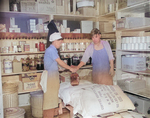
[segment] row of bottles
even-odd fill
[[[26,58],[21,58],[21,59],[19,62],[16,58],[16,55],[13,60],[12,62],[10,59],[4,59],[3,62],[3,67],[4,73],[10,73],[14,72],[15,73],[20,72],[24,71],[23,72],[31,70],[44,70],[44,64],[43,60],[44,58],[43,56],[39,56],[39,58],[36,54],[34,57],[35,58],[30,58],[29,56]]]
[[[6,41],[8,42],[7,45],[8,46],[4,46],[2,45],[4,44],[0,45],[0,53],[14,53],[29,52],[34,52],[41,51],[45,51],[46,47],[46,44],[43,42],[37,42],[39,43],[35,42],[35,45],[32,41],[32,43],[28,42],[28,43],[25,41],[15,41],[13,42],[9,41],[11,42]]]
[[[61,46],[60,51],[85,51],[85,49],[89,46],[92,41],[93,40],[85,39],[64,39],[64,41]]]
[[[62,55],[60,56],[61,60],[63,60],[67,65],[71,66],[72,65],[77,66],[80,62],[82,58],[82,54],[79,55],[75,54],[71,57],[69,56],[71,55],[65,55],[67,56]],[[87,65],[91,65],[92,58],[90,57],[87,63],[85,64]]]

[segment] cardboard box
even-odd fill
[[[56,0],[56,13],[59,14],[64,14],[65,13],[65,9],[64,0]]]
[[[13,71],[14,73],[21,72],[22,72],[22,63],[20,61],[16,61],[14,62],[13,60]]]
[[[112,23],[108,23],[104,22],[105,23],[100,23],[99,28],[101,32],[109,32],[113,31],[113,24]]]
[[[125,8],[126,6],[127,8],[127,0],[118,0],[118,10],[121,9]]]
[[[136,78],[127,78],[129,79],[117,80],[117,83],[121,89],[125,90],[132,91],[140,90],[146,88],[146,82],[147,81]]]
[[[125,71],[135,72],[138,71],[145,71],[146,69],[146,57],[134,56],[136,57],[132,56],[134,57],[130,56],[128,58],[127,54],[126,56],[123,56],[122,59],[122,70]]]
[[[9,83],[19,83],[20,78],[21,80],[21,75],[15,75],[11,76],[6,76],[2,77],[2,83],[6,82]]]
[[[150,0],[118,0],[118,10],[121,9],[128,7],[126,6],[131,6],[137,4],[148,1]]]
[[[96,14],[95,15],[96,11],[95,8],[91,7],[81,7],[83,8],[78,8],[79,13],[84,15],[85,16],[95,16]]]
[[[81,21],[81,33],[90,33],[93,28],[93,21]]]
[[[37,7],[38,11],[37,9],[38,13],[51,14],[55,14],[56,12],[56,0],[45,0],[47,1],[43,0],[37,0]]]
[[[0,3],[0,12],[9,12],[9,0],[1,0]]]
[[[116,20],[116,27],[117,29],[121,29],[136,28],[145,26],[150,25],[150,18],[140,17],[127,17],[120,19]]]
[[[20,1],[21,12],[30,12],[37,13],[37,3],[34,1]]]
[[[33,73],[29,74],[23,74],[21,79],[19,80],[22,81],[23,85],[23,90],[29,90],[32,89],[30,90],[34,89],[38,89],[39,87],[39,85],[41,77],[41,73]]]

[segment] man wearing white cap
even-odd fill
[[[44,110],[43,114],[44,118],[53,118],[54,114],[54,108],[57,108],[58,106],[58,99],[59,83],[59,77],[58,64],[63,67],[70,70],[71,72],[75,72],[76,70],[67,65],[64,61],[61,60],[58,54],[57,48],[58,49],[59,49],[63,41],[63,38],[62,38],[60,33],[56,32],[52,34],[51,34],[49,38],[49,41],[53,43],[46,49],[44,57],[44,67],[48,72],[47,86],[47,90],[45,94],[44,92],[44,97],[43,110]],[[45,116],[44,115],[44,114],[49,114]]]

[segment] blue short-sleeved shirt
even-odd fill
[[[49,72],[56,72],[57,71],[58,73],[58,65],[56,61],[57,58],[59,58],[58,52],[56,48],[51,44],[46,50],[45,52],[44,59],[44,66],[45,70],[47,70]]]

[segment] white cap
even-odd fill
[[[61,34],[61,33],[56,32],[52,34],[51,34],[49,38],[49,41],[52,42],[59,39],[62,39]]]

